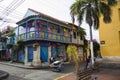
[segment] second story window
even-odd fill
[[[48,26],[48,32],[55,33],[56,34],[61,32],[61,30],[58,25],[52,24],[54,23],[49,23]]]
[[[47,31],[47,22],[41,20],[40,23],[41,31]]]
[[[83,36],[80,36],[80,40],[83,40]]]
[[[105,45],[105,41],[103,40],[104,41],[100,41],[101,46],[102,45]]]
[[[76,32],[73,32],[73,36],[75,40],[76,38]]]

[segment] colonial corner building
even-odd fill
[[[83,57],[83,48],[84,42],[80,35],[77,35],[78,26],[74,25],[74,24],[62,21],[59,20],[44,14],[31,9],[28,9],[28,10],[25,15],[23,19],[16,23],[19,25],[14,29],[15,36],[11,37],[10,36],[7,40],[6,38],[4,39],[2,38],[1,44],[2,44],[1,46],[0,52],[2,53],[0,57],[3,58],[10,58],[17,59],[18,62],[21,62],[25,64],[25,65],[29,65],[38,66],[42,65],[43,61],[45,63],[49,63],[49,60],[51,56],[56,58],[59,56],[64,56],[64,60],[67,60],[67,55],[66,50],[67,52],[67,47],[69,44],[73,44],[77,46],[80,58],[82,55]],[[17,52],[17,54],[16,56],[13,54],[14,52],[12,48],[13,44],[17,44],[16,43],[23,45]],[[9,47],[6,47],[2,46],[2,45],[6,45]],[[6,40],[8,41],[5,41]]]
[[[120,0],[119,0],[117,6],[112,7],[112,22],[108,24],[105,24],[103,21],[103,17],[100,18],[100,29],[99,27],[100,41],[101,53],[103,57],[103,59],[108,60],[116,61],[120,61]]]

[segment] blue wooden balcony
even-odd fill
[[[14,37],[11,37],[7,39],[7,45],[14,45],[15,42]]]
[[[0,52],[2,50],[6,50],[6,43],[4,42],[0,42]]]
[[[29,32],[22,34],[18,36],[17,37],[17,41],[22,41],[35,40],[44,40],[58,42],[66,43],[70,43],[70,41],[71,41],[69,36],[65,36],[61,34],[57,34],[43,31],[32,31],[30,32]]]

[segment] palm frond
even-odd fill
[[[106,23],[110,23],[112,21],[111,16],[112,13],[111,6],[113,6],[117,4],[117,0],[104,0],[106,1],[100,0],[76,0],[72,5],[70,8],[71,12],[70,12],[72,19],[73,23],[74,22],[76,17],[77,17],[77,21],[78,21],[80,25],[82,22],[84,17],[86,16],[85,21],[86,19],[86,22],[90,25],[88,26],[92,26],[95,28],[93,29],[98,29],[99,27],[99,20],[101,13],[103,16],[103,21]]]
[[[106,23],[110,23],[111,21],[111,12],[112,14],[111,9],[109,6],[110,5],[105,4],[107,3],[101,2],[100,5],[100,10],[103,16],[103,21]]]
[[[81,9],[85,3],[84,0],[76,0],[76,2],[71,5],[70,10],[70,14],[72,18],[72,22],[74,23],[75,21],[75,17],[78,16],[79,13],[81,13]],[[82,19],[82,18],[81,17],[81,19]]]
[[[99,4],[99,0],[93,0],[94,2],[93,1],[94,6],[94,10],[99,18],[100,16],[100,11]]]
[[[93,13],[94,25],[95,26],[93,26],[96,31],[99,27],[99,17],[94,13]]]
[[[99,17],[100,17],[98,13],[97,15],[97,12],[95,8],[91,8],[92,17],[93,21],[93,27],[96,31],[99,27]]]
[[[91,9],[91,5],[88,5],[86,9],[86,19],[85,19],[87,23],[88,23],[90,27],[93,25],[92,14]]]
[[[113,6],[117,4],[117,0],[107,0],[109,6]]]
[[[77,15],[77,19],[79,23],[79,27],[80,26],[83,20],[83,18],[85,11],[83,10]]]

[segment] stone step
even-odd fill
[[[108,62],[103,62],[101,63],[100,64],[100,68],[109,68],[116,69],[120,69],[120,63],[114,63],[110,62],[112,63]]]

